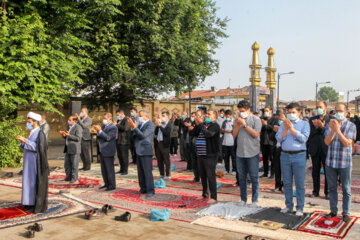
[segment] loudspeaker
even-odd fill
[[[75,113],[80,114],[81,110],[81,105],[82,105],[81,101],[71,101],[70,104],[70,113],[71,115],[75,115]]]

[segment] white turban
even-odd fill
[[[29,112],[27,115],[27,118],[30,118],[36,121],[40,122],[41,120],[41,115],[39,114],[37,114],[33,112]]]

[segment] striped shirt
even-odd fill
[[[199,134],[199,135],[196,140],[196,143],[197,155],[199,155],[203,156],[207,154],[206,144],[206,140],[205,136],[201,130]]]
[[[350,147],[345,148],[339,139],[336,133],[335,132],[334,138],[329,147],[328,146],[328,151],[326,159],[326,165],[333,168],[346,168],[352,165],[352,145],[348,146]],[[346,138],[355,140],[356,138],[356,128],[355,124],[354,124],[346,119],[346,120],[342,121],[341,125],[340,130]],[[330,134],[331,130],[328,123],[325,132],[325,136],[328,136]]]

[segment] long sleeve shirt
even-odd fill
[[[296,135],[294,138],[294,136],[288,129],[287,135],[283,138],[282,139],[282,134],[284,130],[284,127],[282,123],[276,135],[276,137],[277,141],[281,143],[282,149],[284,151],[297,151],[306,150],[306,143],[310,133],[310,126],[308,122],[303,120],[298,119],[292,123],[296,131]]]

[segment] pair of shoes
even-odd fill
[[[343,221],[345,222],[349,222],[350,221],[350,217],[347,215],[343,215]]]
[[[101,211],[107,215],[108,213],[115,212],[116,210],[112,205],[106,204],[102,207]]]
[[[330,213],[325,215],[324,218],[329,219],[337,216],[337,214],[330,212]]]
[[[71,181],[71,179],[66,178],[64,179],[62,180],[64,181]]]
[[[241,206],[245,206],[246,204],[246,202],[241,200],[240,200],[238,204],[236,205]]]
[[[107,186],[105,185],[102,186],[98,188],[101,189],[107,188]]]
[[[303,212],[301,210],[297,210],[295,215],[298,216],[303,216]]]
[[[285,209],[281,209],[280,212],[283,213],[287,213],[291,212],[291,210],[287,208],[283,208]]]
[[[27,231],[26,237],[29,238],[34,238],[35,236],[35,232],[36,231],[31,230]]]
[[[196,183],[200,181],[199,179],[195,179],[195,178],[190,182],[195,183]]]
[[[129,212],[125,212],[125,213],[119,216],[115,216],[115,220],[119,221],[128,222],[131,220],[131,213]]]
[[[257,202],[253,202],[253,203],[249,205],[249,207],[254,208],[259,208],[260,207]]]
[[[104,191],[111,191],[117,189],[114,187],[112,188],[108,188]]]
[[[169,180],[170,178],[170,176],[166,176],[165,175],[164,180]]]
[[[310,197],[312,198],[313,197],[319,197],[319,194],[314,193],[307,196]]]
[[[146,198],[150,198],[154,196],[156,194],[152,193],[147,193],[146,196]]]
[[[91,220],[93,218],[99,218],[104,216],[104,214],[103,213],[98,210],[100,209],[95,208],[97,209],[92,209],[86,212],[85,213],[85,218],[89,220]]]
[[[128,172],[121,172],[123,173],[119,173],[122,175],[128,175]]]

